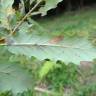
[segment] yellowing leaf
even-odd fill
[[[6,11],[9,17],[9,15],[14,15],[15,11],[13,8],[8,8]]]

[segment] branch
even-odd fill
[[[13,35],[15,32],[24,21],[25,19],[26,21],[27,17],[29,17],[33,10],[40,4],[42,0],[39,0],[39,2],[37,2],[37,4],[27,13],[17,25],[10,34],[11,35]]]
[[[48,90],[37,87],[36,86],[34,90],[38,92],[45,93],[51,95],[53,95],[57,94]]]

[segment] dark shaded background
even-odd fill
[[[89,7],[96,6],[96,0],[63,0],[62,2],[58,4],[58,7],[49,11],[48,12],[48,16],[53,15],[59,14],[66,11],[73,11],[78,10],[85,7]],[[17,11],[19,7],[20,0],[14,0],[13,9],[14,7]],[[29,10],[28,4],[27,4],[25,4],[26,8],[25,9],[26,14]],[[29,0],[28,0],[27,1],[27,3],[28,3]],[[34,6],[34,4],[31,5]],[[25,2],[26,0],[24,0]],[[37,15],[37,17],[38,17],[38,16]]]

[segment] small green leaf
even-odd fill
[[[57,64],[54,62],[50,61],[46,61],[43,66],[40,70],[39,73],[39,77],[42,79],[44,77],[51,71],[56,67],[57,67]]]

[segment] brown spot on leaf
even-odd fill
[[[49,41],[49,43],[54,44],[58,43],[63,40],[64,36],[57,36],[53,38]]]

